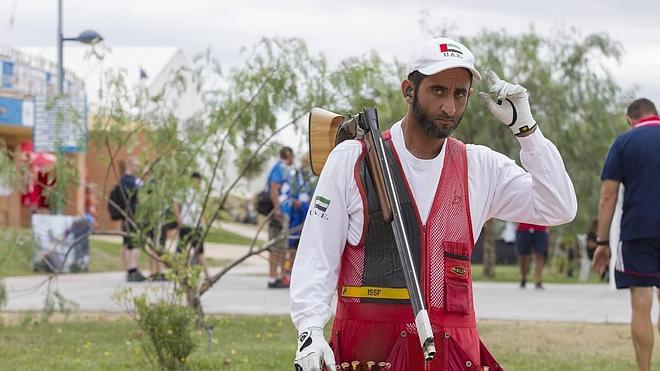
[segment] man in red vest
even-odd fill
[[[482,78],[474,66],[474,55],[463,45],[446,37],[426,41],[414,51],[407,66],[407,74],[401,85],[401,92],[409,107],[405,117],[384,134],[386,159],[393,165],[393,180],[399,194],[402,212],[423,297],[430,319],[438,352],[432,362],[425,362],[418,336],[402,269],[391,227],[384,222],[371,179],[365,165],[365,144],[356,140],[346,140],[334,148],[323,168],[301,238],[291,281],[291,305],[292,319],[299,332],[295,364],[298,370],[334,369],[336,365],[354,362],[385,362],[394,371],[481,369],[487,365],[493,371],[502,369],[480,340],[476,325],[470,264],[471,251],[484,223],[491,218],[547,225],[556,225],[572,221],[578,208],[575,193],[557,148],[543,136],[531,114],[526,88],[499,79],[493,72],[488,73],[494,100],[486,93],[478,93],[492,114],[510,128],[521,145],[521,161],[527,172],[510,159],[484,146],[464,144],[450,136],[461,120],[472,92],[472,82]],[[338,300],[329,343],[322,331],[332,313],[332,298],[336,291]]]

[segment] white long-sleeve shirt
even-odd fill
[[[324,327],[332,312],[332,298],[336,290],[342,253],[346,243],[357,244],[361,239],[364,221],[362,200],[354,175],[355,164],[362,150],[361,144],[352,139],[341,143],[333,149],[322,171],[302,233],[293,269],[290,290],[291,314],[294,325],[300,330],[313,326]],[[469,203],[475,242],[485,222],[491,218],[551,226],[569,222],[576,216],[577,202],[574,189],[557,148],[537,130],[527,137],[517,137],[521,145],[521,161],[528,173],[509,158],[484,146],[467,144],[468,183]],[[412,190],[423,224],[427,220],[442,170],[446,145],[436,158],[428,160],[415,158],[406,148],[400,121],[390,129],[394,146],[400,158],[405,176]]]

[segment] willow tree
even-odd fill
[[[575,222],[561,228],[560,233],[574,233],[586,230],[589,221],[596,216],[599,190],[599,172],[609,145],[614,137],[624,129],[624,107],[630,95],[617,85],[607,67],[609,62],[618,62],[623,51],[621,45],[603,33],[582,35],[575,29],[560,29],[546,36],[531,30],[521,34],[510,34],[505,31],[483,31],[474,36],[458,38],[475,53],[479,70],[491,69],[504,79],[528,88],[532,113],[544,135],[556,145],[561,153],[576,190],[579,207]],[[461,139],[467,142],[486,145],[515,159],[519,158],[520,147],[516,141],[487,110],[478,97],[473,95],[463,121],[456,134]],[[491,224],[486,226],[485,250],[489,250],[490,261],[484,263],[486,276],[494,276],[494,228]],[[481,81],[474,84],[475,91],[488,91],[487,81]]]

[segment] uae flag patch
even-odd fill
[[[440,51],[444,53],[447,52],[455,53],[459,54],[463,54],[460,47],[458,45],[451,43],[446,43],[444,44],[440,44]]]
[[[316,196],[315,198],[314,207],[324,213],[326,212],[330,204],[331,200],[328,199],[321,196]]]

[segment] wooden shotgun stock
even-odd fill
[[[348,118],[329,111],[314,107],[309,114],[309,153],[312,170],[314,174],[319,175],[332,149],[337,145],[345,140],[359,139],[365,142],[367,150],[367,164],[369,173],[374,184],[384,220],[388,223],[392,221],[392,209],[385,186],[384,176],[378,160],[372,135],[365,135],[365,131],[358,126],[358,116]]]
[[[366,135],[365,141],[367,148],[367,162],[369,173],[374,184],[384,220],[387,223],[391,222],[393,217],[391,204],[386,190],[383,172],[379,164],[378,155],[376,151],[374,141],[372,135]]]

